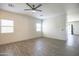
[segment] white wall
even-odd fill
[[[65,26],[66,22],[65,15],[61,15],[57,16],[57,17],[45,20],[44,19],[43,27],[43,31],[44,33],[43,34],[45,37],[54,38],[62,40],[65,40],[66,38],[66,32],[65,28],[66,24]]]
[[[64,8],[60,6],[56,7],[57,5],[55,6],[56,11],[55,12],[58,11],[56,14],[54,13],[55,16],[52,15],[51,17],[48,18],[48,19],[46,19],[43,21],[43,35],[44,35],[44,37],[48,37],[48,38],[56,38],[56,39],[60,39],[60,40],[66,40],[66,14]],[[53,14],[53,13],[51,12]],[[52,6],[51,6],[52,7]],[[53,11],[54,12],[54,11]]]
[[[67,18],[67,22],[78,21],[79,21],[79,4],[77,3],[72,3],[70,4],[66,4],[66,8]]]
[[[75,34],[79,35],[79,21],[75,22],[72,22],[73,26],[73,28],[74,34]]]
[[[73,24],[73,33],[77,35],[79,35],[79,21],[71,21],[73,22],[68,22],[68,24]],[[70,26],[70,28],[71,28],[71,27]]]
[[[79,34],[79,4],[77,3],[72,3],[70,4],[66,4],[66,8],[67,18],[67,24],[73,24],[73,28],[74,34]]]
[[[36,32],[36,23],[41,21],[39,20],[38,20],[35,18],[25,15],[17,14],[18,13],[13,13],[5,11],[0,10],[0,20],[3,19],[15,20],[14,21],[14,33],[11,33],[7,34],[9,33],[1,34],[0,35],[0,44],[4,44],[13,42],[25,40],[33,38],[40,37],[41,35],[41,33],[40,32]]]

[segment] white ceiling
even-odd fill
[[[39,19],[44,19],[49,17],[53,17],[59,15],[61,13],[65,13],[63,12],[64,10],[64,4],[59,3],[55,4],[57,3],[49,3],[51,4],[45,3],[47,4],[43,3],[42,2],[42,6],[38,9],[42,10],[42,12],[37,12],[33,13],[33,12],[24,11],[24,9],[29,9],[29,7],[24,3],[11,3],[15,6],[14,7],[10,7],[9,8],[8,3],[0,3],[0,9],[7,10],[7,11],[19,13],[28,15],[34,17],[38,18]],[[39,16],[42,15],[44,16]],[[36,3],[35,5],[37,5]]]

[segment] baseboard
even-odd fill
[[[6,45],[15,43],[20,42],[22,42],[28,40],[34,39],[45,38],[50,39],[59,40],[61,39],[52,38],[41,36],[42,37],[38,37],[27,39],[14,42],[12,42],[1,44],[0,45]],[[67,41],[65,40],[60,40],[65,42]]]
[[[33,39],[38,39],[42,37],[34,37],[36,38],[32,38],[23,40],[12,42],[0,44],[0,46],[3,45],[13,44],[14,43],[21,42]]]
[[[46,37],[42,37],[44,38],[56,40],[62,41],[66,42],[66,40],[63,40],[55,38]]]

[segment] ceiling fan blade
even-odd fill
[[[43,5],[41,4],[40,4],[36,7],[34,8],[36,9],[38,8]]]
[[[42,10],[35,9],[37,10],[35,11],[40,11],[41,13]]]
[[[36,5],[33,5],[33,9],[35,6]]]
[[[26,3],[31,9],[32,7],[29,3]]]
[[[31,9],[23,9],[26,10],[33,10]]]

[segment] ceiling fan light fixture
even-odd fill
[[[32,10],[32,12],[37,12],[34,10]]]

